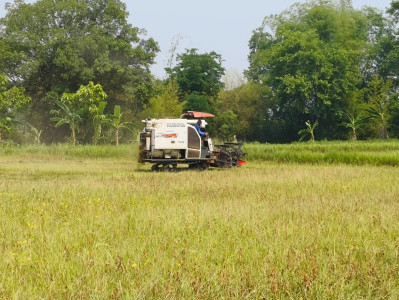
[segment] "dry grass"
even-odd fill
[[[122,298],[187,299],[200,298],[298,299],[399,298],[399,170],[395,167],[278,164],[274,163],[250,162],[243,168],[227,170],[211,170],[207,172],[151,173],[148,166],[138,166],[134,158],[124,154],[117,159],[106,157],[95,159],[70,156],[66,159],[61,155],[41,152],[28,156],[22,152],[0,157],[0,244],[3,258],[0,262],[0,297],[5,299],[52,298]]]

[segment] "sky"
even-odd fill
[[[296,2],[306,2],[295,0],[203,0],[199,1],[179,0],[122,0],[126,5],[130,15],[128,21],[132,25],[146,30],[146,35],[141,38],[152,38],[158,43],[161,50],[156,59],[156,63],[151,70],[156,77],[164,80],[165,74],[164,69],[168,63],[172,43],[177,45],[176,53],[184,53],[186,49],[197,48],[199,53],[207,53],[214,51],[222,56],[223,62],[223,67],[232,72],[241,73],[248,68],[248,56],[249,52],[248,43],[254,30],[261,26],[264,17],[274,14],[278,14],[287,9]],[[359,9],[363,6],[375,7],[384,11],[390,6],[391,0],[352,0],[354,8]],[[4,4],[13,0],[0,0],[0,18],[5,16]],[[26,0],[25,3],[32,3],[36,0]]]

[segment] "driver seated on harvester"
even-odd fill
[[[203,132],[201,129],[201,124],[202,122],[200,118],[194,126],[197,131],[202,138],[206,138],[208,136],[208,132]]]

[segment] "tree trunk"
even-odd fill
[[[73,146],[76,146],[76,137],[75,130],[73,127],[72,132],[72,142]]]
[[[352,140],[355,141],[357,140],[356,130],[357,129],[353,128],[353,135]]]
[[[115,141],[117,147],[119,144],[119,131],[120,130],[116,129],[115,134]]]
[[[385,122],[383,124],[384,138],[387,139],[389,138],[388,133],[388,132]]]
[[[385,121],[383,121],[382,124],[380,134],[380,138],[384,139],[388,139],[389,138],[387,129]]]

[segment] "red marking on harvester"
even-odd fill
[[[161,133],[162,137],[167,138],[177,138],[177,133],[172,133],[168,134],[162,133],[162,135]]]

